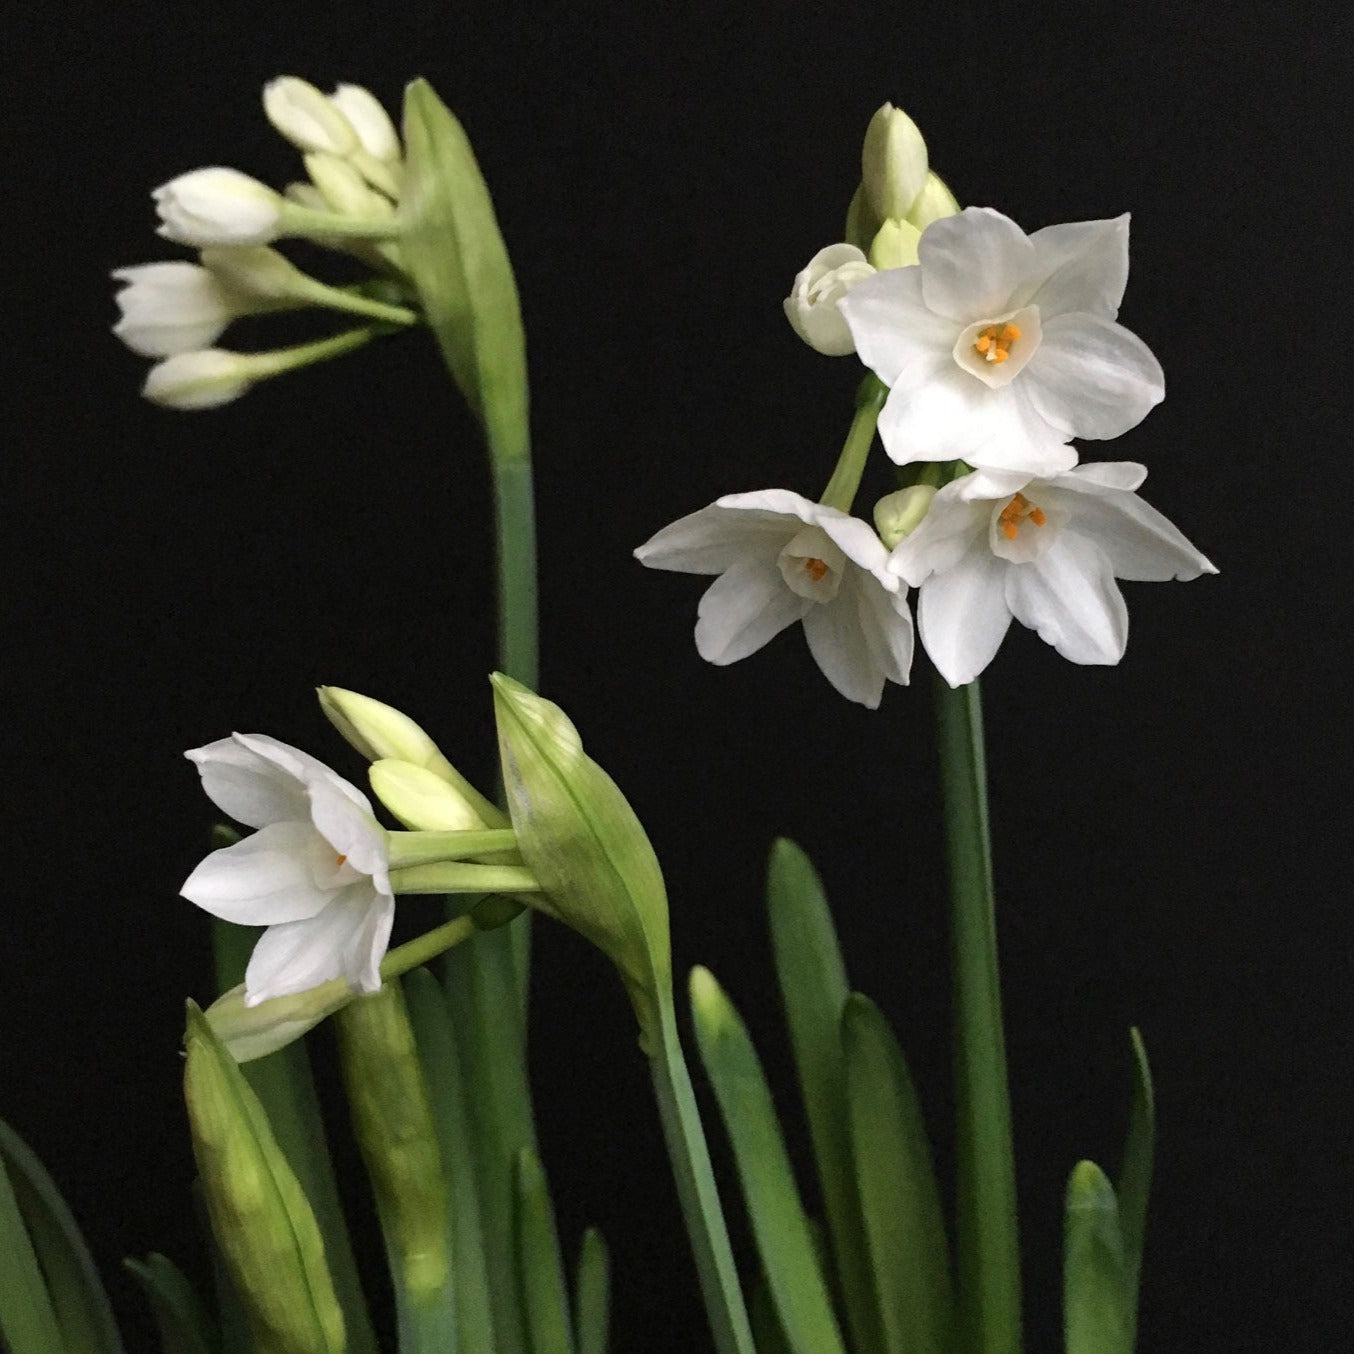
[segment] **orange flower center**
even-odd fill
[[[828,571],[828,566],[823,560],[816,557],[809,557],[804,560],[804,568],[814,583],[821,581]]]
[[[1021,338],[1021,330],[1013,323],[987,325],[979,334],[974,345],[975,350],[989,363],[1001,364],[1007,361],[1010,355],[1010,346]]]
[[[1019,536],[1020,526],[1027,520],[1037,527],[1045,525],[1047,519],[1043,510],[1036,505],[1032,505],[1021,493],[1016,493],[999,514],[999,520],[1003,535],[1009,540],[1015,540]]]
[[[338,854],[336,858],[336,864],[340,867],[344,865],[347,859],[347,854]]]

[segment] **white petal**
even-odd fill
[[[988,503],[967,501],[958,488],[960,480],[938,490],[922,523],[893,550],[887,567],[915,588],[934,573],[947,571],[955,567],[963,556],[983,543],[989,511]],[[1015,488],[1020,488],[1024,481],[1023,475]]]
[[[875,709],[881,700],[885,677],[883,668],[871,652],[852,589],[846,589],[831,603],[812,606],[804,616],[804,630],[810,651],[821,670],[838,692],[849,699]]]
[[[300,749],[267,735],[249,734],[235,734],[234,738],[242,745],[286,774],[293,776],[308,787],[317,784],[325,784],[337,790],[351,802],[371,814],[370,800],[357,788],[318,759]]]
[[[968,552],[956,566],[945,572],[934,574],[921,585],[918,606],[918,627],[923,644],[937,669],[952,688],[969,683],[982,672],[995,655],[1010,625],[1011,613],[1004,595],[1003,576],[1010,566],[992,556],[985,547]]]
[[[390,893],[388,875],[388,852],[386,834],[369,810],[356,803],[337,786],[326,780],[316,780],[309,787],[311,819],[319,833],[352,868],[371,877],[380,891]]]
[[[1071,506],[1073,514],[1067,529],[1091,540],[1107,556],[1115,577],[1136,581],[1185,581],[1218,571],[1171,522],[1136,494],[1127,492],[1080,495]]]
[[[707,589],[700,602],[695,637],[698,651],[705,660],[721,666],[746,658],[795,621],[813,604],[792,593],[785,585],[775,558],[745,557],[736,562]]]
[[[238,924],[261,925],[298,921],[316,916],[333,899],[333,892],[316,885],[320,865],[332,872],[333,856],[323,838],[308,822],[276,822],[230,846],[210,853],[182,885],[182,895],[213,915]]]
[[[379,964],[387,948],[394,911],[393,899],[378,894],[365,880],[338,893],[324,911],[311,919],[270,927],[256,945],[246,971],[246,1005],[252,1006],[270,998],[304,991],[337,977],[344,977],[357,991],[372,992],[380,987]]]
[[[1106,554],[1088,539],[1066,531],[1036,562],[1010,567],[1006,574],[1006,599],[1014,616],[1069,660],[1081,664],[1115,664],[1122,658],[1128,635],[1127,610]]]
[[[258,829],[272,822],[292,821],[309,822],[309,806],[304,786],[299,777],[259,754],[237,735],[184,753],[198,766],[205,792],[215,804],[236,821]]]
[[[919,266],[882,271],[856,284],[839,303],[839,310],[850,329],[858,356],[890,388],[902,378],[910,386],[927,380],[946,364],[961,326],[929,309],[922,296],[922,278]]]
[[[1044,325],[1042,344],[1022,375],[1022,383],[1034,408],[1053,425],[1073,437],[1112,438],[1135,426],[1164,396],[1164,377],[1159,363],[1145,344],[1128,330],[1106,318],[1084,313],[1055,316]]]
[[[873,575],[861,574],[856,581],[858,620],[874,661],[888,680],[902,685],[908,682],[914,647],[914,628],[905,590],[890,591]]]
[[[884,568],[889,552],[872,526],[861,520],[838,510],[816,504],[815,522],[854,564],[871,571]]]
[[[1136,490],[1144,482],[1147,472],[1145,466],[1132,462],[1094,462],[1079,466],[1055,481],[1057,487],[1085,493],[1099,493],[1105,490]]]
[[[1125,214],[1117,218],[1061,224],[1038,230],[1029,237],[1036,256],[1031,275],[1016,304],[1037,304],[1046,319],[1066,312],[1089,312],[1112,319],[1116,316],[1126,285],[1128,270],[1129,215]]]
[[[740,509],[721,500],[668,525],[635,550],[635,557],[648,567],[701,574],[722,573],[750,552],[775,554],[796,531],[797,514],[788,519],[783,512],[765,508]]]
[[[923,296],[929,309],[965,325],[981,317],[1012,309],[1011,301],[1036,261],[1030,238],[1011,220],[993,209],[971,207],[958,214],[933,223],[923,233],[919,246]]]

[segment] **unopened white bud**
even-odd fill
[[[240,248],[209,248],[200,252],[203,265],[225,285],[241,293],[265,300],[282,301],[296,295],[304,286],[305,276],[281,253],[267,246],[252,246]]]
[[[925,183],[907,215],[907,220],[921,232],[934,221],[958,214],[960,210],[959,203],[942,179],[933,172],[928,172]]]
[[[790,296],[783,303],[786,315],[799,337],[816,350],[827,355],[840,356],[855,352],[854,340],[839,309],[839,303],[852,286],[875,271],[860,249],[848,244],[834,244],[819,251],[796,277]]]
[[[886,495],[877,502],[872,513],[877,532],[885,545],[892,550],[923,522],[937,491],[933,485],[915,484]]]
[[[866,195],[877,217],[882,220],[906,217],[925,182],[928,170],[927,149],[919,129],[908,115],[887,102],[874,114],[866,131],[862,153],[862,178]]]
[[[395,209],[390,200],[370,187],[360,172],[346,160],[330,154],[316,152],[305,156],[306,169],[329,209],[338,214],[365,218],[392,217]]]
[[[876,234],[870,246],[869,260],[874,268],[880,271],[910,266],[918,263],[918,248],[920,233],[917,227],[906,221],[891,219],[885,221]]]
[[[281,196],[256,179],[230,168],[210,167],[184,173],[153,191],[152,196],[162,223],[157,233],[176,242],[199,247],[218,245],[250,245],[266,243],[277,237],[281,229],[284,203]]]
[[[251,361],[243,355],[219,349],[211,348],[197,351],[179,353],[168,357],[151,368],[141,392],[146,398],[162,406],[186,410],[204,409],[225,404],[243,395],[252,383],[253,374]]]
[[[123,267],[112,272],[113,278],[126,284],[114,297],[122,315],[112,331],[133,351],[146,357],[164,357],[207,347],[215,341],[239,312],[224,284],[209,269],[183,260]]]
[[[402,150],[398,134],[391,119],[378,99],[366,88],[353,84],[339,84],[329,100],[346,119],[354,130],[363,149],[378,160],[389,163],[401,160]]]
[[[278,132],[303,152],[321,151],[342,156],[350,154],[359,144],[358,133],[342,110],[313,85],[296,77],[284,76],[270,82],[263,88],[263,105],[266,116]]]

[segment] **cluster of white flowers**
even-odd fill
[[[280,193],[236,169],[210,166],[179,175],[153,192],[162,238],[200,250],[198,261],[176,260],[123,267],[112,274],[125,287],[115,296],[122,315],[113,330],[136,354],[161,359],[150,371],[142,393],[158,404],[185,409],[209,408],[235,399],[258,380],[339,354],[372,336],[366,329],[294,348],[247,355],[212,346],[234,320],[253,314],[313,306],[353,314],[375,324],[408,325],[418,320],[399,265],[396,214],[400,192],[403,150],[396,130],[380,102],[363,87],[342,84],[329,96],[302,80],[283,76],[264,87],[262,106],[272,125],[303,154],[307,180],[290,184]],[[370,285],[332,287],[302,272],[269,245],[286,236],[302,236],[359,258],[374,271]]]
[[[913,640],[907,587],[918,587],[917,626],[929,657],[952,687],[973,681],[993,658],[1014,616],[1074,663],[1117,664],[1127,641],[1127,611],[1115,580],[1186,580],[1217,570],[1174,526],[1135,494],[1147,471],[1127,461],[1079,466],[1072,440],[1113,438],[1135,426],[1164,396],[1163,372],[1145,344],[1116,321],[1128,274],[1128,217],[1051,226],[1028,235],[1006,216],[988,208],[959,208],[928,168],[924,143],[911,120],[886,104],[867,133],[862,188],[851,214],[872,249],[839,243],[819,252],[797,279],[784,307],[799,337],[827,355],[857,354],[889,391],[877,420],[883,448],[899,467],[939,463],[897,502],[883,501],[874,515],[883,535],[839,509],[779,489],[727,496],[663,529],[635,553],[650,567],[720,576],[702,598],[695,638],[702,657],[721,665],[745,657],[800,619],[812,654],[831,683],[849,699],[877,707],[885,681],[907,682]]]

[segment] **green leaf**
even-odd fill
[[[416,80],[405,90],[404,135],[407,150],[400,209],[402,259],[454,379],[480,419],[495,455],[526,457],[528,444],[527,388],[524,339],[517,288],[490,196],[463,127],[425,80]]]
[[[856,1176],[876,1294],[884,1332],[884,1349],[893,1354],[946,1354],[954,1337],[954,1303],[948,1246],[930,1146],[911,1078],[901,1049],[880,1010],[865,997],[854,993],[848,1001],[842,1020]]]
[[[577,1265],[575,1292],[575,1316],[578,1354],[606,1354],[609,1336],[610,1306],[610,1261],[608,1249],[602,1234],[596,1228],[588,1228],[583,1234]]]
[[[709,971],[698,966],[691,973],[691,1000],[699,1048],[731,1142],[749,1216],[763,1268],[787,1342],[795,1354],[831,1354],[844,1349],[791,1168],[760,1061],[740,1017]]]
[[[1067,1187],[1064,1234],[1064,1311],[1066,1354],[1131,1354],[1132,1344],[1125,1304],[1125,1268],[1117,1202],[1109,1180],[1095,1163],[1083,1160],[1074,1167]]]
[[[1128,1128],[1117,1190],[1120,1226],[1123,1243],[1127,1313],[1131,1348],[1136,1335],[1140,1276],[1155,1145],[1155,1112],[1153,1087],[1146,1049],[1139,1030],[1133,1027],[1130,1031],[1134,1076]]]
[[[129,1257],[123,1263],[139,1282],[150,1304],[160,1337],[161,1354],[217,1354],[219,1341],[204,1307],[190,1283],[174,1264],[163,1255],[153,1253],[143,1262]]]
[[[377,1346],[340,1198],[306,1045],[299,1039],[273,1053],[241,1065],[241,1071],[260,1102],[278,1145],[305,1193],[323,1237],[334,1288],[344,1314],[348,1354],[377,1354]],[[213,920],[213,946],[218,986],[223,993],[242,983],[248,959],[262,930]]]
[[[0,1337],[11,1354],[67,1354],[28,1230],[24,1222],[7,1165],[0,1158]]]
[[[812,1144],[835,1269],[855,1348],[876,1351],[882,1342],[852,1158],[847,1107],[846,1072],[841,1039],[841,1017],[850,991],[835,931],[819,878],[804,851],[784,838],[773,845],[769,861],[768,910],[775,965]]]
[[[68,1354],[121,1354],[122,1344],[102,1282],[99,1277],[79,1229],[57,1187],[34,1153],[8,1125],[0,1120],[0,1164],[8,1168],[17,1204],[30,1235]]]
[[[559,1250],[553,1209],[544,1172],[534,1151],[523,1148],[516,1162],[514,1211],[517,1270],[521,1304],[530,1333],[532,1354],[573,1354],[574,1346],[566,1285]]]
[[[757,1354],[792,1354],[782,1329],[765,1274],[759,1276],[753,1288],[749,1304],[749,1318],[752,1328]]]

